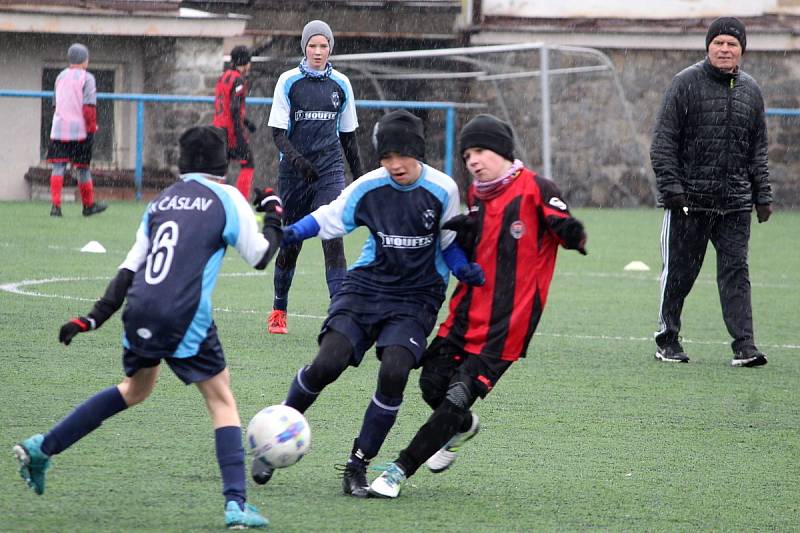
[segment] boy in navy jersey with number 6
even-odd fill
[[[398,496],[402,483],[424,463],[435,473],[442,472],[452,465],[459,447],[478,433],[479,421],[470,408],[478,398],[485,398],[512,363],[525,355],[544,308],[559,246],[577,250],[585,255],[586,234],[581,222],[572,217],[556,184],[526,168],[513,156],[514,146],[511,126],[491,115],[478,115],[466,124],[460,134],[460,149],[467,168],[474,179],[468,191],[469,214],[456,217],[444,226],[458,231],[458,241],[470,257],[482,267],[486,275],[486,284],[476,287],[459,282],[450,301],[449,314],[425,355],[420,380],[421,395],[434,411],[406,448],[370,486],[370,495],[392,499]]]
[[[280,243],[280,199],[274,195],[262,193],[257,197],[257,210],[265,212],[263,230],[259,231],[252,210],[236,189],[223,183],[228,161],[224,132],[216,127],[191,127],[180,138],[180,181],[166,189],[150,203],[137,232],[135,243],[102,297],[87,315],[72,320],[61,327],[58,339],[67,346],[78,333],[97,329],[128,300],[123,315],[123,365],[126,376],[120,384],[97,393],[82,404],[44,435],[35,435],[14,447],[22,477],[38,495],[44,492],[46,471],[53,455],[60,453],[100,426],[104,420],[145,400],[155,387],[162,359],[185,384],[195,383],[203,396],[215,430],[216,454],[222,477],[225,500],[225,522],[228,527],[264,527],[268,522],[246,499],[246,479],[240,420],[230,385],[230,376],[212,316],[211,296],[227,246],[233,245],[247,263],[259,270],[265,269]]]

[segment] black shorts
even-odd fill
[[[52,139],[50,141],[47,154],[47,161],[50,163],[70,163],[77,167],[87,167],[91,164],[93,145],[93,136],[89,135],[84,141],[63,141]]]
[[[335,330],[349,339],[353,347],[352,366],[358,366],[367,350],[375,343],[379,360],[384,347],[391,346],[401,346],[409,350],[419,365],[426,347],[426,340],[437,320],[437,310],[432,306],[424,302],[414,302],[396,299],[386,295],[375,295],[371,297],[350,292],[339,292],[331,303],[328,316],[322,326],[319,341],[328,330]]]
[[[430,383],[436,383],[442,394],[446,391],[450,384],[455,381],[470,383],[480,398],[484,398],[494,387],[513,361],[464,353],[438,336],[425,353],[420,381],[426,380]]]
[[[123,364],[125,375],[130,378],[140,369],[153,367],[159,365],[163,359],[177,377],[187,385],[194,383],[205,381],[215,376],[226,368],[226,363],[220,342],[216,333],[216,328],[211,328],[209,334],[200,346],[197,354],[193,356],[184,358],[164,357],[151,357],[137,354],[129,349],[123,349]]]

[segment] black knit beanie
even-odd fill
[[[380,118],[375,128],[374,137],[375,148],[380,158],[390,152],[394,152],[407,156],[413,157],[423,162],[425,158],[425,142],[423,121],[419,118],[406,110],[399,110],[388,113]]]
[[[225,130],[211,126],[196,126],[188,129],[181,136],[179,141],[180,149],[178,166],[180,174],[185,174],[195,172],[208,174],[221,177],[226,175],[228,163]]]
[[[486,114],[480,114],[471,119],[462,129],[460,133],[459,146],[461,155],[468,148],[478,147],[488,149],[510,161],[515,161],[513,133],[509,124],[492,115]]]
[[[720,35],[729,35],[735,37],[739,42],[743,53],[746,48],[746,31],[745,26],[738,18],[732,17],[720,17],[712,21],[708,29],[706,37],[706,50],[708,50],[710,44],[714,38]]]

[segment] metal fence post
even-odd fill
[[[136,101],[136,141],[135,164],[135,197],[137,201],[141,200],[142,192],[143,170],[143,155],[144,133],[144,101],[140,99]]]

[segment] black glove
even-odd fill
[[[248,119],[246,117],[244,120],[244,124],[247,129],[248,129],[250,133],[254,133],[257,129],[257,125]]]
[[[253,203],[256,211],[264,213],[263,228],[265,229],[269,227],[281,229],[281,220],[283,212],[281,199],[272,188],[261,189],[257,188],[253,191],[255,196]]]
[[[468,285],[475,286],[483,286],[485,283],[485,275],[483,270],[479,264],[475,263],[468,263],[457,268],[454,274],[458,280],[463,282]]]
[[[230,148],[229,152],[230,158],[240,161],[247,160],[251,159],[250,154],[249,146],[246,140],[242,138],[237,140],[236,146]]]
[[[300,175],[304,178],[306,182],[310,184],[315,182],[320,178],[314,166],[306,159],[302,157],[298,157],[298,158],[294,160],[293,165]]]
[[[763,204],[761,205],[756,205],[755,207],[757,218],[759,223],[766,222],[768,221],[773,211],[771,204]]]
[[[90,318],[84,317],[76,317],[61,326],[59,333],[59,342],[69,345],[74,337],[79,333],[90,331],[93,327],[93,322]]]
[[[680,210],[689,205],[684,194],[675,194],[663,198],[663,204],[665,209],[674,210]]]
[[[472,257],[477,238],[478,230],[478,220],[476,215],[465,215],[461,214],[453,217],[443,224],[442,228],[457,232],[456,240],[457,244],[463,249],[467,257]]]

